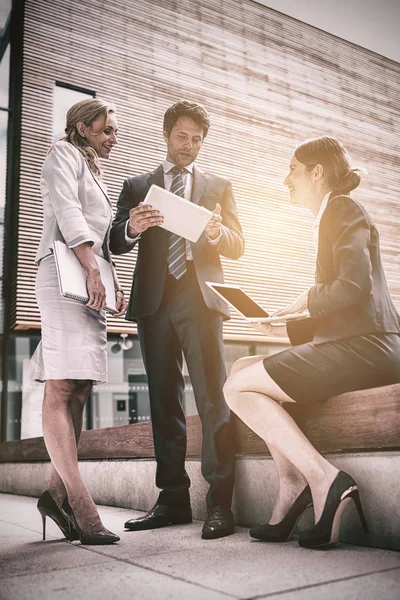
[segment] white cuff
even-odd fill
[[[139,239],[140,239],[141,235],[140,233],[136,236],[133,238],[129,237],[128,234],[128,227],[129,221],[127,221],[125,227],[125,242],[129,245],[130,245]]]
[[[214,239],[209,238],[205,232],[207,239],[211,245],[217,245],[220,240],[222,236],[222,228],[220,228],[220,233],[218,237]]]

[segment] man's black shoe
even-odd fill
[[[171,507],[157,503],[147,514],[136,519],[131,519],[125,523],[124,527],[132,531],[137,531],[160,528],[170,525],[185,524],[192,522],[192,514],[190,506],[184,507]]]
[[[208,512],[207,517],[202,530],[202,539],[214,539],[226,536],[232,534],[234,531],[235,525],[233,515],[231,511],[227,506],[218,505],[210,508]]]

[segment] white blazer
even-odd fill
[[[102,246],[112,219],[112,206],[107,194],[105,186],[95,178],[81,152],[67,141],[58,141],[52,147],[43,165],[41,176],[41,191],[44,215],[43,230],[36,257],[37,264],[42,259],[52,253],[53,241],[63,239],[69,248],[73,248],[85,242],[91,242],[95,254],[103,256]]]

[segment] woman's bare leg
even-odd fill
[[[81,384],[75,380],[46,380],[42,414],[44,439],[50,458],[55,469],[62,480],[66,490],[68,498],[78,524],[86,533],[95,533],[104,531],[97,509],[83,481],[79,470],[77,454],[77,444],[75,430],[75,423],[78,427],[79,407],[74,406],[77,410],[75,414],[76,422],[74,423],[71,412],[71,406]]]
[[[278,480],[278,491],[277,496],[269,522],[271,524],[275,524],[281,521],[285,516],[296,499],[307,485],[307,482],[301,472],[278,450],[269,443],[267,445],[275,464],[277,470]],[[254,364],[262,362],[269,355],[258,355],[256,356],[250,356],[239,359],[233,365],[230,372],[231,376]]]
[[[248,367],[253,364],[257,363],[264,360],[269,355],[251,355],[249,356],[243,357],[235,361],[232,366],[230,372],[230,376],[231,376],[238,372],[243,370],[243,369]]]
[[[278,485],[277,496],[269,522],[271,524],[279,523],[287,514],[292,505],[307,485],[307,481],[303,475],[280,451],[270,444],[267,444],[277,470],[278,478]]]
[[[260,360],[235,373],[228,379],[224,387],[224,394],[230,408],[258,435],[270,446],[276,450],[301,473],[310,486],[313,498],[316,523],[320,518],[327,494],[338,470],[320,455],[304,435],[290,415],[280,406],[279,402],[294,402],[291,398],[285,393],[265,371],[262,360]],[[286,489],[280,473],[280,490]],[[281,469],[285,472],[288,467],[287,463],[282,462]],[[278,516],[278,501],[277,509],[274,513],[274,523]],[[296,484],[295,489],[300,486]]]
[[[86,381],[76,380],[77,385],[70,400],[70,411],[75,435],[76,445],[78,447],[83,425],[83,412],[92,387],[92,381]],[[66,489],[62,480],[52,462],[48,489],[53,499],[60,508],[67,494]]]

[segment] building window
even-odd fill
[[[7,28],[9,17],[11,12],[12,4],[12,0],[2,0],[0,4],[0,42]]]
[[[68,84],[57,83],[55,87],[54,94],[53,117],[53,142],[64,136],[65,130],[66,115],[69,108],[79,101],[95,97],[95,92],[88,90],[81,89],[67,85]]]
[[[3,254],[4,232],[4,216],[6,200],[6,184],[7,162],[7,145],[9,92],[9,78],[10,56],[10,45],[8,44],[2,56],[0,56],[0,333],[2,333],[3,323]]]
[[[108,354],[108,384],[94,387],[87,405],[83,429],[98,429],[151,421],[148,384],[137,336],[118,336],[109,333],[107,346]],[[20,334],[12,334],[9,339],[8,350],[10,367],[8,385],[9,406],[7,424],[7,440],[14,440],[42,436],[41,414],[44,384],[31,381],[29,377],[29,369],[30,359],[40,339],[40,333],[26,335]],[[237,359],[254,353],[255,348],[258,354],[269,355],[284,349],[287,345],[260,344],[255,346],[245,342],[225,342],[225,358],[227,373]],[[185,362],[184,364],[185,389],[183,399],[183,406],[186,417],[197,414],[193,390]]]

